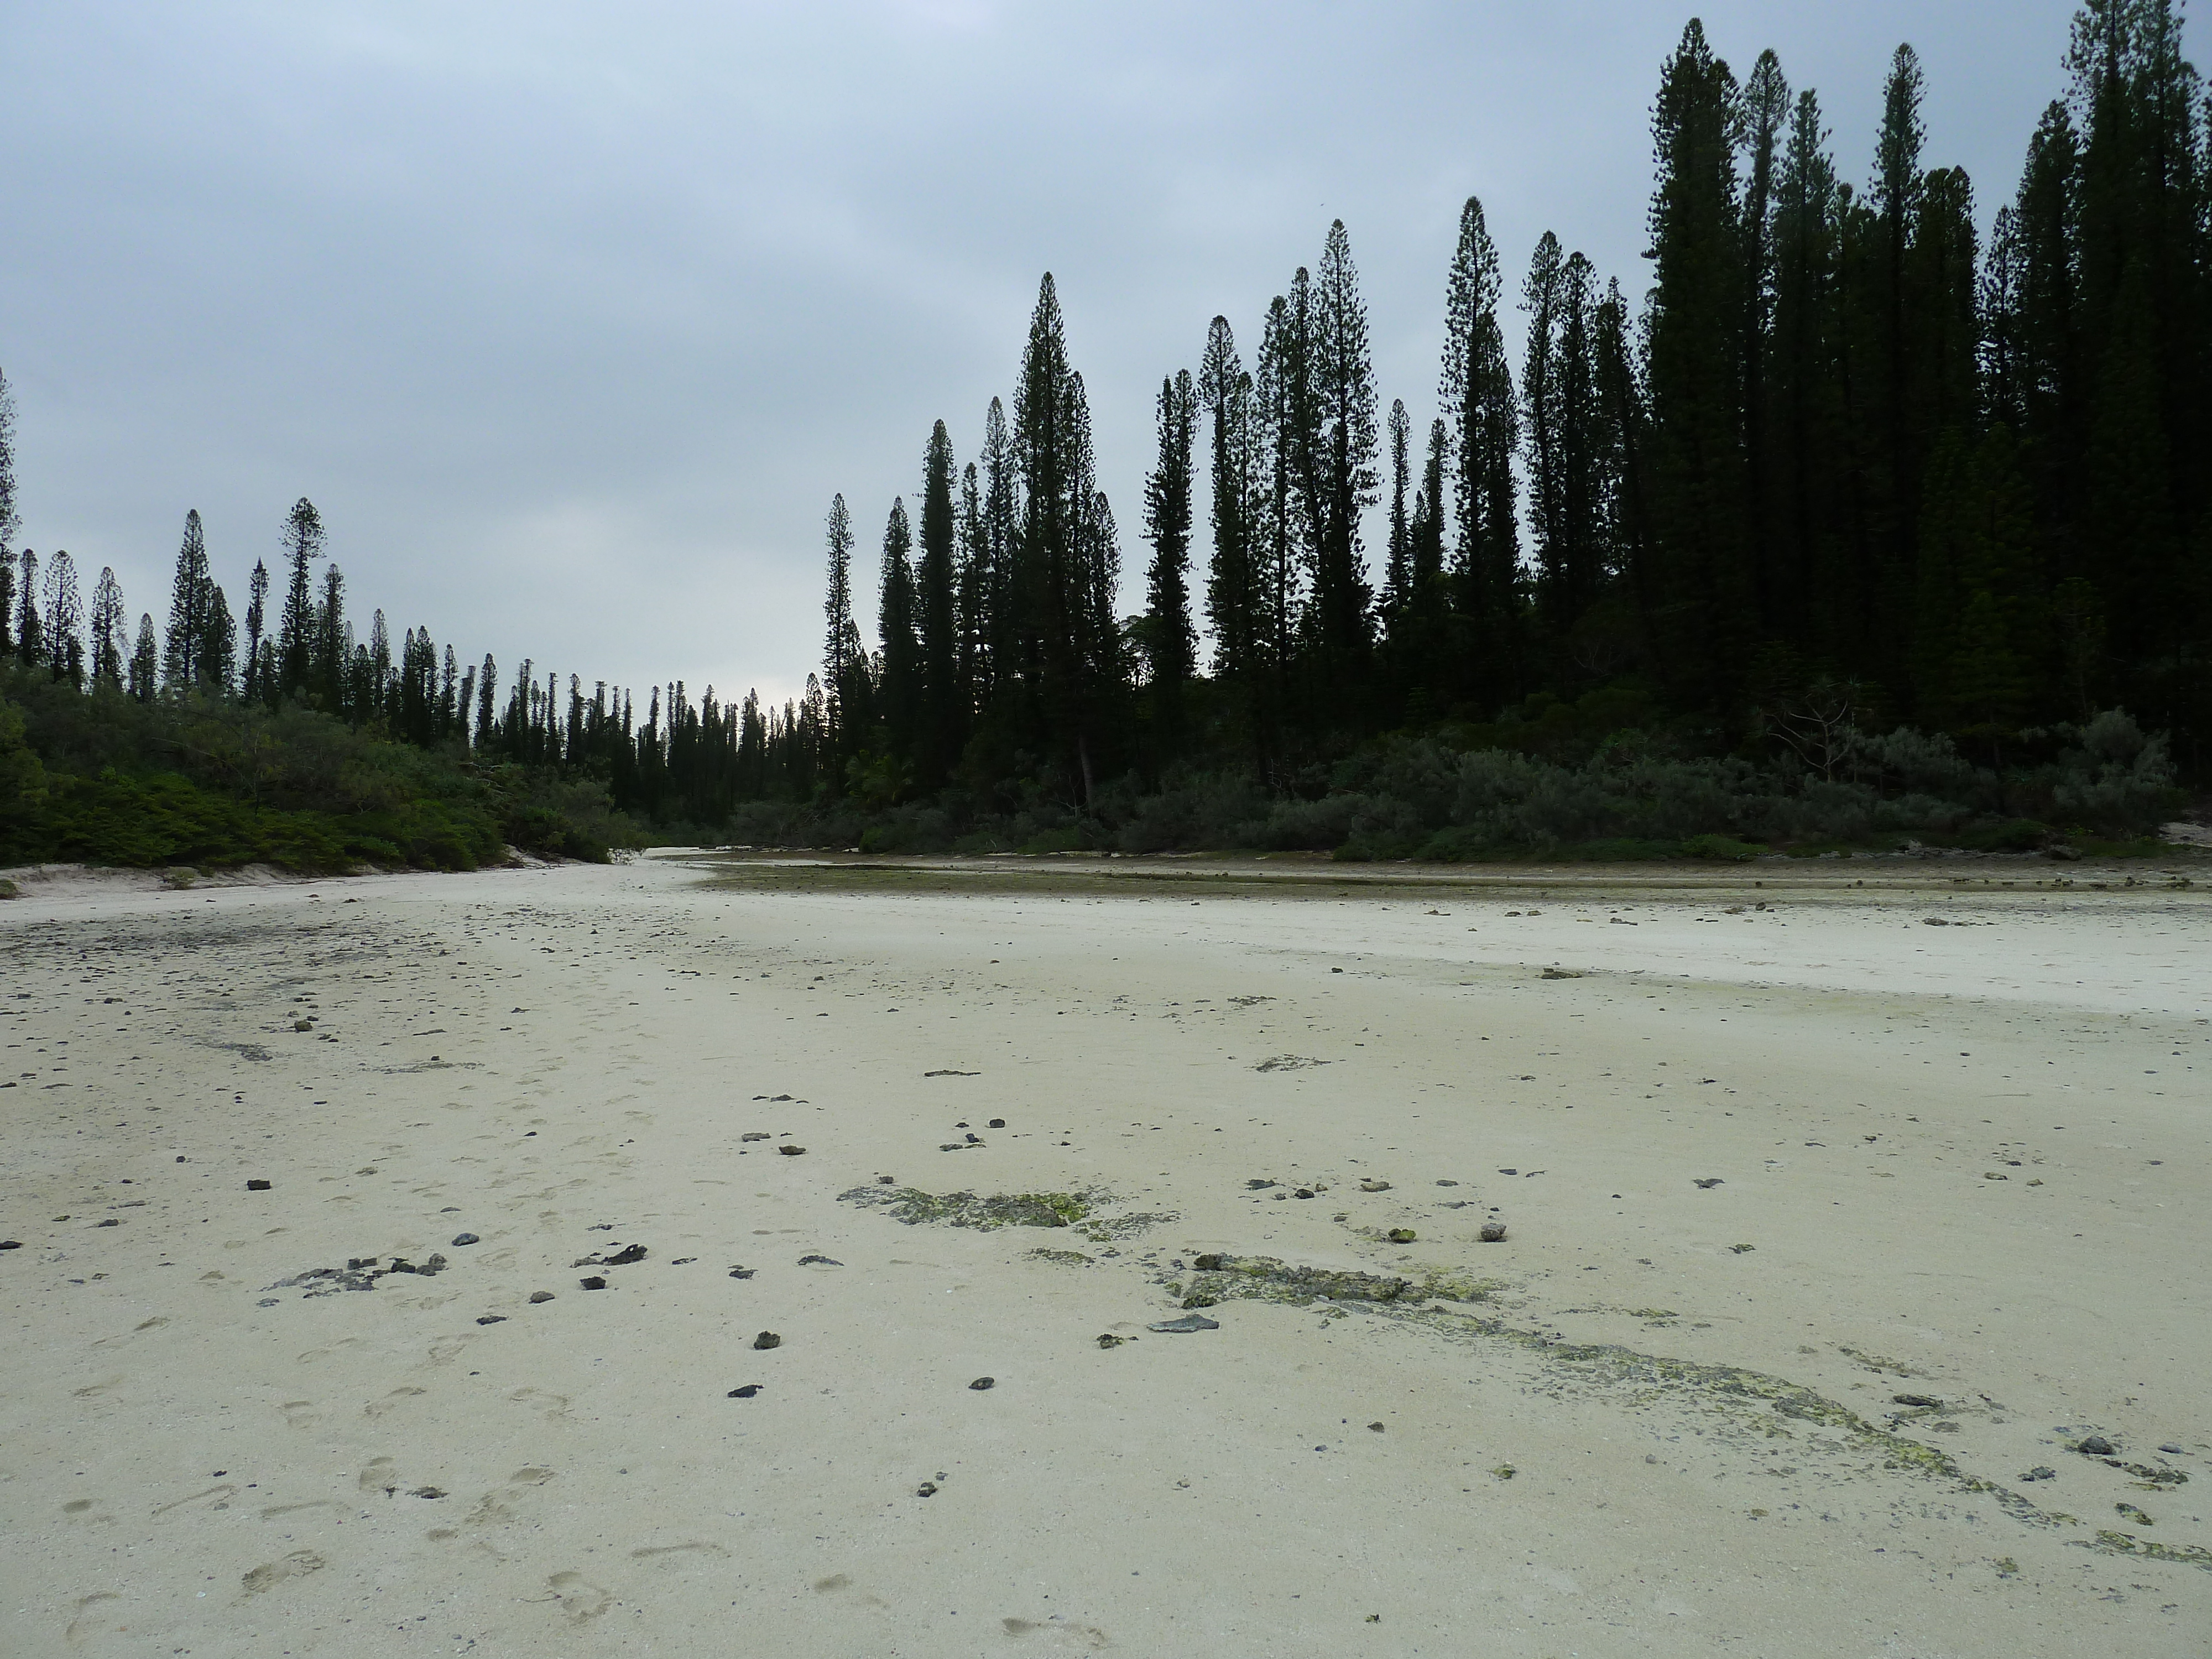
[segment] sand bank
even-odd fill
[[[13,1654],[2202,1654],[2212,1635],[2212,1360],[2203,872],[2002,864],[1714,873],[1525,871],[1494,877],[1209,865],[913,868],[642,863],[174,892],[52,882],[3,908],[1,1289],[9,1384],[0,1408],[0,1572]]]

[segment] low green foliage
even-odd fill
[[[64,861],[120,866],[216,869],[261,862],[298,872],[345,871],[366,865],[464,871],[501,860],[509,846],[542,855],[606,860],[611,845],[637,845],[642,839],[593,784],[514,766],[479,767],[456,746],[434,752],[355,728],[313,710],[185,696],[141,703],[109,687],[84,695],[46,676],[9,670],[0,679],[0,864]]]

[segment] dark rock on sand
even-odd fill
[[[760,1351],[772,1350],[779,1346],[782,1340],[779,1334],[771,1331],[763,1331],[757,1334],[752,1344],[753,1349]]]
[[[640,1244],[631,1244],[614,1255],[605,1258],[604,1265],[610,1266],[632,1265],[647,1258],[647,1248]]]
[[[1395,1228],[1389,1230],[1386,1237],[1389,1242],[1401,1243],[1416,1242],[1417,1235],[1414,1230],[1408,1228]]]
[[[1002,1118],[994,1118],[988,1121],[987,1127],[996,1129],[1004,1129],[1006,1126],[1006,1121]]]
[[[728,1277],[738,1279],[748,1279],[754,1276],[757,1270],[744,1267],[733,1266],[729,1271]]]
[[[916,1488],[916,1496],[924,1498],[933,1497],[939,1489],[933,1481],[924,1481]]]
[[[533,1306],[556,1298],[554,1293],[548,1291],[533,1291],[528,1299]]]
[[[777,1149],[780,1155],[789,1157],[804,1155],[806,1150],[804,1146],[793,1145],[782,1145]]]
[[[1101,1333],[1096,1340],[1097,1346],[1102,1349],[1110,1349],[1133,1339],[1127,1338],[1109,1333]]]
[[[456,1236],[451,1242],[453,1247],[461,1247],[472,1245],[481,1242],[479,1237],[472,1232],[464,1232]]]
[[[743,1144],[766,1140],[771,1138],[769,1132],[748,1132],[741,1134],[740,1139]]]
[[[1219,1323],[1197,1314],[1189,1314],[1179,1319],[1148,1324],[1147,1330],[1165,1334],[1187,1334],[1219,1329]]]
[[[267,1179],[249,1179],[246,1183],[246,1189],[250,1191],[263,1191],[270,1190],[272,1183]]]
[[[431,1486],[426,1486],[411,1490],[410,1495],[421,1498],[431,1500],[441,1499],[448,1494],[445,1490]]]
[[[599,1291],[607,1288],[608,1281],[603,1275],[591,1275],[580,1279],[580,1287],[587,1291]]]
[[[2116,1449],[2106,1437],[2093,1435],[2081,1439],[2075,1449],[2082,1454],[2101,1457],[2114,1455]]]
[[[480,1326],[486,1326],[500,1322],[505,1322],[506,1316],[487,1315],[477,1318],[476,1322]]]
[[[1723,1183],[1722,1178],[1695,1178],[1692,1184],[1702,1189],[1708,1189]]]
[[[968,1386],[971,1391],[987,1391],[995,1387],[995,1378],[987,1376],[975,1378]]]
[[[2057,1472],[2049,1467],[2038,1465],[2017,1477],[2024,1483],[2054,1479]]]
[[[9,1239],[0,1241],[0,1250],[10,1250],[22,1248],[21,1241]]]
[[[726,1397],[735,1399],[750,1399],[757,1396],[761,1391],[761,1384],[748,1384],[729,1390]]]
[[[1504,1242],[1507,1236],[1507,1230],[1504,1223],[1486,1222],[1481,1227],[1479,1233],[1479,1241],[1486,1243]]]
[[[1943,1403],[1940,1399],[1922,1394],[1900,1393],[1893,1395],[1893,1403],[1908,1407],[1941,1409]]]
[[[797,1265],[803,1266],[817,1265],[833,1267],[842,1267],[844,1263],[823,1255],[814,1254],[805,1255],[799,1258]]]

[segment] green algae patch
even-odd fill
[[[2212,1551],[2200,1546],[2174,1546],[2141,1539],[2118,1530],[2099,1529],[2094,1542],[2081,1540],[2068,1540],[2076,1547],[2097,1549],[2102,1552],[2177,1563],[2212,1570]]]
[[[935,1195],[915,1188],[858,1187],[840,1194],[841,1199],[864,1207],[886,1208],[895,1218],[908,1225],[935,1224],[988,1231],[1014,1225],[1054,1228],[1069,1227],[1082,1223],[1107,1195],[1098,1192],[996,1194],[983,1197],[967,1191]]]
[[[1355,1270],[1291,1265],[1272,1257],[1204,1255],[1195,1258],[1194,1273],[1170,1291],[1185,1296],[1184,1306],[1208,1306],[1226,1299],[1256,1299],[1303,1306],[1319,1301],[1385,1304],[1443,1300],[1476,1303],[1503,1286],[1503,1281],[1481,1279],[1447,1270],[1431,1271],[1417,1279],[1397,1275],[1376,1275]]]

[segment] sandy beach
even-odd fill
[[[1528,1656],[2200,1656],[2212,1647],[2212,1231],[2209,861],[2178,851],[2172,864],[1855,860],[1686,869],[1443,871],[1182,860],[822,862],[658,855],[621,865],[165,889],[141,878],[33,878],[0,913],[5,1397],[0,1403],[0,1578],[9,1655]]]

